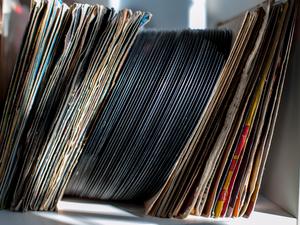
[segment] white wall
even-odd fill
[[[189,9],[192,3],[192,0],[150,0],[152,1],[146,0],[120,0],[120,8],[130,8],[134,10],[144,10],[152,13],[153,15],[152,19],[148,25],[148,27],[154,28],[165,29],[181,29],[189,27]]]
[[[298,34],[297,41],[294,45],[286,81],[284,88],[283,96],[279,113],[279,117],[276,126],[275,135],[274,135],[269,157],[266,168],[263,181],[263,193],[283,208],[290,212],[293,216],[298,217],[299,191],[299,179],[300,157],[300,75],[300,67],[299,63],[300,53],[300,35]],[[300,23],[298,23],[299,28]]]
[[[254,6],[262,2],[264,0],[207,0],[207,15],[208,27],[214,27],[218,22],[223,21],[229,19]]]

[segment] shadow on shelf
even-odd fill
[[[61,201],[58,206],[58,212],[59,216],[67,216],[71,218],[75,218],[83,222],[84,218],[95,222],[94,224],[100,224],[104,222],[111,222],[108,224],[143,224],[164,225],[168,225],[172,224],[179,225],[186,225],[190,224],[197,225],[211,225],[209,224],[225,225],[224,221],[217,221],[213,219],[207,218],[200,218],[192,217],[187,220],[175,219],[166,219],[147,216],[144,213],[143,206],[133,205],[133,204],[109,202],[99,204],[97,201],[72,199],[66,199],[68,200]]]

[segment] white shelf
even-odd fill
[[[173,224],[177,225],[182,224],[201,224],[242,225],[264,225],[268,224],[277,225],[297,225],[297,220],[270,201],[264,197],[260,197],[255,211],[249,219],[240,218],[236,219],[213,219],[191,216],[184,220],[170,219],[163,219],[146,216],[144,217],[143,208],[138,206],[132,205],[112,203],[100,203],[92,201],[87,201],[70,199],[66,199],[58,203],[58,212],[30,212],[22,213],[6,211],[0,211],[0,224],[3,225],[72,225],[122,225],[130,224],[139,225],[166,225]]]

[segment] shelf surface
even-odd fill
[[[163,219],[145,216],[143,212],[143,208],[139,206],[125,204],[111,203],[103,203],[74,199],[65,199],[59,202],[58,207],[58,212],[29,212],[23,213],[6,211],[4,210],[0,211],[0,225],[122,225],[130,224],[135,225],[168,225],[173,224],[177,225],[181,224],[202,225],[216,224],[225,225],[229,224],[236,225],[264,225],[268,224],[277,225],[297,225],[297,219],[288,214],[279,207],[264,197],[260,197],[255,210],[250,218],[226,219],[213,219],[191,216],[184,220],[172,219]]]

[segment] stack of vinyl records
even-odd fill
[[[212,31],[143,32],[138,37],[125,64],[119,80],[103,112],[97,120],[90,137],[65,192],[68,196],[107,200],[146,201],[146,212],[151,215],[162,217],[185,217],[191,214],[216,217],[228,217],[249,216],[255,205],[265,163],[269,149],[279,105],[293,34],[296,9],[293,2],[279,2],[275,4],[265,3],[220,26],[232,29],[235,40],[225,65],[223,65],[231,42],[227,31],[218,30]]]
[[[231,44],[231,33],[227,31],[201,31],[157,32],[142,32],[138,37],[125,64],[119,80],[103,112],[97,121],[96,125],[66,190],[66,194],[91,198],[125,200],[145,200],[157,192],[166,181],[184,146],[190,137],[208,102],[229,52]]]
[[[33,7],[21,50],[11,83],[0,127],[0,207],[15,210],[53,210],[63,195],[91,199],[145,202],[146,213],[153,216],[184,218],[191,214],[212,217],[230,217],[249,216],[253,210],[258,196],[264,169],[271,143],[283,88],[293,37],[298,3],[293,1],[266,2],[223,24],[216,30],[148,31],[137,32],[150,18],[149,14],[124,10],[115,15],[113,10],[97,5],[93,6],[77,4],[70,7],[55,1],[47,3],[38,1]]]
[[[163,217],[179,217],[184,218],[190,214],[215,217],[228,217],[249,216],[253,210],[259,193],[263,172],[270,147],[275,125],[291,48],[298,6],[298,1],[281,1],[274,3],[270,1],[251,10],[240,16],[221,25],[223,27],[232,27],[236,38],[228,59],[222,71],[211,100],[203,117],[198,123],[175,164],[163,187],[146,203],[146,212],[151,215]]]
[[[49,210],[54,209],[58,200],[63,195],[63,191],[83,148],[81,148],[94,118],[101,111],[119,76],[119,72],[140,27],[144,25],[150,18],[150,14],[138,11],[134,13],[125,9],[115,15],[114,10],[98,5],[75,4],[69,7],[59,1],[36,1],[33,6],[30,18],[9,89],[8,96],[0,126],[0,207],[18,210]]]

